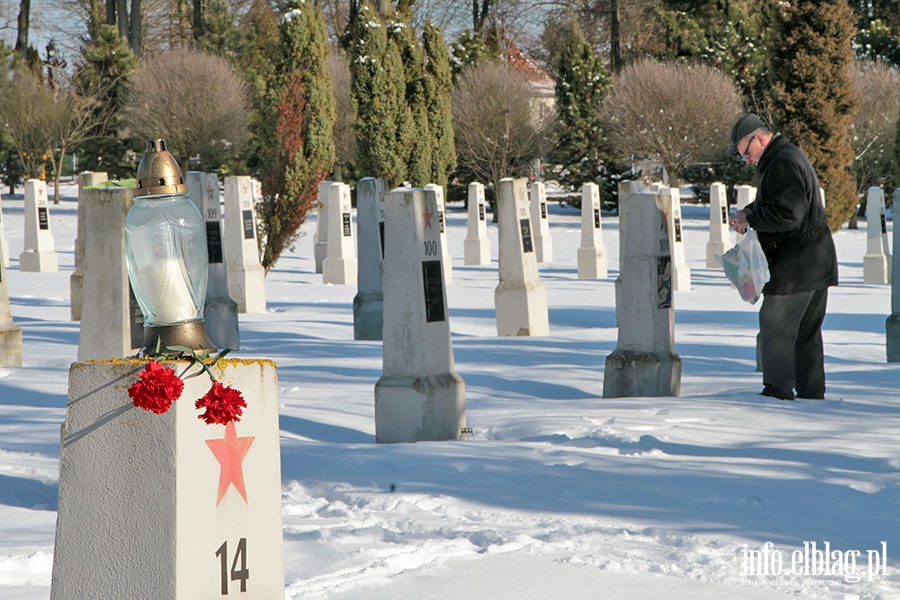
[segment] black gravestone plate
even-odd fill
[[[382,260],[384,259],[385,239],[385,225],[384,221],[379,221],[378,225],[379,227],[380,240],[381,252],[381,256]]]
[[[524,218],[520,220],[520,224],[523,252],[525,253],[534,252],[533,245],[530,219]]]
[[[546,220],[548,217],[547,206],[546,202],[540,202],[540,210],[541,218]]]
[[[723,224],[727,224],[728,222],[728,216],[727,207],[722,205],[721,210],[721,223]]]
[[[437,216],[438,214],[438,219],[440,227],[440,233],[444,233],[445,231],[444,215],[443,211],[438,211]]]
[[[38,207],[39,230],[49,230],[48,212],[46,207]]]
[[[656,309],[667,309],[672,307],[672,279],[671,256],[657,256],[658,285],[657,294],[658,303]]]
[[[881,226],[881,230],[882,234],[886,234],[886,216],[883,212],[880,216]]]
[[[343,237],[351,237],[352,234],[351,229],[351,217],[350,213],[342,213],[342,217]]]
[[[217,221],[206,221],[207,242],[208,256],[210,264],[217,264],[223,262],[223,256],[220,223]]]
[[[680,218],[675,218],[674,221],[675,239],[676,243],[681,242],[682,240],[682,236],[681,223]]]
[[[129,282],[129,301],[130,323],[130,339],[132,348],[138,348],[142,347],[144,334],[143,329],[144,319],[143,314],[137,302],[136,297]]]
[[[478,217],[480,221],[484,221],[485,219],[485,205],[483,204],[479,204],[478,207]]]
[[[426,315],[426,322],[440,322],[445,320],[445,311],[444,302],[442,265],[440,260],[427,260],[422,262],[425,301]]]
[[[601,225],[601,220],[600,222],[601,217],[599,208],[594,208],[594,227],[595,229],[599,229]]]
[[[255,236],[254,232],[253,211],[251,210],[243,210],[242,212],[244,233],[244,239],[253,239]]]

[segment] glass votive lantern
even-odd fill
[[[143,353],[150,356],[165,352],[170,346],[183,346],[198,351],[214,351],[215,347],[206,335],[203,319],[208,273],[208,259],[204,223],[196,206],[190,201],[180,168],[172,155],[166,150],[164,140],[153,140],[147,142],[147,150],[138,167],[134,202],[125,219],[126,258],[129,278],[136,298],[144,317]]]

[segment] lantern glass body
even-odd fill
[[[208,277],[208,259],[204,225],[201,215],[186,193],[136,197],[125,221],[126,258],[129,277],[135,296],[144,316],[145,327],[154,327],[202,320]]]

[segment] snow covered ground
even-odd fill
[[[616,346],[614,283],[618,270],[618,218],[605,216],[603,224],[611,277],[601,280],[576,279],[579,215],[570,207],[550,206],[555,262],[539,266],[548,293],[551,335],[533,338],[497,338],[493,302],[498,266],[464,267],[465,214],[459,205],[448,208],[448,241],[455,268],[448,295],[457,371],[466,382],[468,421],[474,436],[461,442],[375,445],[372,395],[381,370],[381,342],[353,341],[351,306],[356,287],[323,285],[314,269],[310,221],[293,252],[284,256],[267,279],[268,312],[241,316],[241,356],[270,358],[278,363],[283,474],[286,598],[291,600],[456,599],[764,599],[786,597],[845,599],[900,599],[900,366],[885,362],[885,319],[890,312],[890,287],[862,284],[866,229],[836,233],[842,286],[832,289],[824,329],[828,386],[826,401],[783,402],[759,396],[761,377],[755,370],[756,307],[743,303],[718,269],[705,269],[708,208],[684,206],[686,250],[694,289],[676,293],[676,347],[684,362],[680,398],[602,398],[604,360]],[[70,321],[68,281],[73,268],[77,202],[71,186],[50,213],[61,268],[58,274],[21,273],[17,267],[23,241],[23,195],[3,196],[3,222],[13,261],[7,273],[14,319],[24,332],[24,368],[0,368],[0,599],[46,600],[49,596],[58,477],[59,427],[64,417],[68,366],[77,358],[78,324]],[[497,251],[497,228],[490,226],[494,255]],[[828,561],[816,560],[828,543]],[[755,559],[765,555],[768,575]]]

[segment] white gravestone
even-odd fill
[[[504,178],[499,181],[497,200],[499,239],[499,283],[495,291],[495,303],[498,336],[540,336],[549,334],[549,320],[546,288],[540,279],[533,242],[532,223],[529,212],[528,199],[525,179]]]
[[[353,223],[350,193],[350,189],[348,185],[341,183],[333,183],[329,189],[330,196],[328,206],[328,235],[327,256],[323,262],[323,284],[349,285],[357,281],[358,267],[355,244],[355,229]]]
[[[736,210],[741,210],[755,200],[757,188],[749,185],[735,185],[736,201],[735,206]],[[738,244],[743,239],[745,234],[738,233],[735,237]]]
[[[863,263],[864,284],[886,284],[891,282],[890,262],[891,256],[887,234],[885,200],[883,190],[879,187],[869,187],[867,195],[867,248]]]
[[[674,349],[674,307],[669,230],[656,193],[648,190],[622,197],[618,200],[628,204],[627,232],[624,238],[621,292],[617,300],[618,339],[616,349],[606,358],[603,388],[604,398],[626,397],[678,396],[680,392],[681,360]]]
[[[225,180],[224,188],[225,206],[225,246],[224,251],[226,266],[229,296],[237,302],[239,313],[261,313],[266,311],[265,272],[260,262],[257,234],[255,207],[253,200],[253,182],[249,176],[227,176]]]
[[[661,185],[658,191],[658,200],[666,216],[672,257],[672,270],[673,290],[678,291],[691,291],[691,272],[685,258],[683,231],[683,224],[680,200],[680,191],[676,188]]]
[[[424,189],[434,191],[437,204],[437,218],[440,228],[440,233],[443,256],[442,258],[444,273],[445,284],[450,284],[453,280],[452,259],[449,254],[446,233],[446,215],[444,195],[444,190],[442,186],[435,184],[427,184]]]
[[[464,265],[485,265],[490,264],[491,258],[490,254],[491,250],[490,240],[487,235],[486,208],[484,185],[478,182],[471,182],[468,188],[468,210],[467,235],[464,241]]]
[[[58,272],[58,257],[54,247],[54,239],[50,228],[49,211],[46,182],[34,179],[30,179],[25,182],[24,250],[19,256],[21,272]]]
[[[79,200],[79,218],[84,220],[86,233],[83,266],[83,305],[79,328],[78,361],[119,358],[135,354],[143,343],[143,316],[132,291],[127,272],[124,232],[125,218],[133,203],[133,190],[121,187],[95,187],[82,190]]]
[[[622,289],[622,271],[621,267],[624,263],[625,238],[627,234],[627,224],[629,203],[625,200],[633,194],[639,193],[643,191],[643,182],[639,181],[631,181],[625,180],[618,183],[618,206],[617,206],[619,218],[619,252],[618,261],[620,266],[618,275],[615,281],[615,294],[616,306],[621,305],[623,301],[621,297]]]
[[[421,189],[399,188],[385,194],[384,324],[383,335],[383,374],[375,386],[375,421],[377,442],[408,442],[458,439],[466,425],[465,400],[465,383],[455,371],[448,312],[436,194]]]
[[[239,390],[247,404],[238,423],[207,425],[193,405],[211,386],[206,375],[186,379],[181,397],[162,415],[135,408],[126,392],[146,363],[138,360],[76,363],[70,368],[68,403],[61,435],[59,496],[50,599],[54,600],[117,599],[193,600],[219,598],[284,598],[284,584],[281,485],[276,367],[270,360],[223,360],[212,370],[222,384]],[[165,363],[180,374],[189,365],[185,360]]]
[[[70,313],[72,321],[80,321],[83,302],[83,274],[84,246],[86,235],[84,220],[80,210],[77,219],[76,238],[74,244],[74,270],[70,278]],[[108,181],[108,174],[104,172],[83,172],[78,175],[78,187],[79,207],[82,190]]]
[[[315,274],[322,274],[323,263],[327,255],[328,225],[328,204],[330,196],[330,188],[333,182],[329,181],[325,181],[319,184],[317,192],[316,211],[317,218],[316,225],[316,229],[313,240],[314,248]]]
[[[553,243],[549,228],[548,213],[545,186],[544,182],[536,182],[531,185],[530,196],[530,212],[531,216],[535,251],[538,263],[553,263]]]
[[[354,340],[381,340],[383,328],[383,273],[385,213],[384,208],[385,180],[364,177],[357,182],[358,268],[358,290],[353,302],[354,330]]]
[[[891,315],[887,318],[886,327],[887,362],[900,362],[900,228],[895,225],[892,232],[893,248],[891,264],[892,271],[891,308]],[[893,207],[900,207],[900,188],[895,188],[893,195]]]
[[[602,231],[601,211],[598,185],[593,183],[584,183],[582,190],[581,217],[581,244],[577,252],[577,273],[579,279],[592,279],[605,278],[607,274],[607,253],[603,242]]]
[[[9,243],[5,236],[2,212],[2,197],[0,197],[0,254],[2,254],[2,267],[9,268]]]
[[[721,257],[732,245],[729,228],[729,216],[726,187],[722,182],[711,183],[709,197],[709,238],[706,248],[706,268],[717,269],[721,268],[721,262],[715,257]]]
[[[227,271],[224,260],[221,218],[221,207],[218,174],[190,171],[184,176],[190,198],[204,218],[209,261],[208,270],[208,282],[203,314],[205,328],[208,336],[217,348],[224,349],[238,350],[240,346],[238,308],[237,304],[228,294]]]
[[[13,322],[5,267],[2,259],[5,259],[4,249],[0,245],[0,367],[22,367],[22,330]]]

